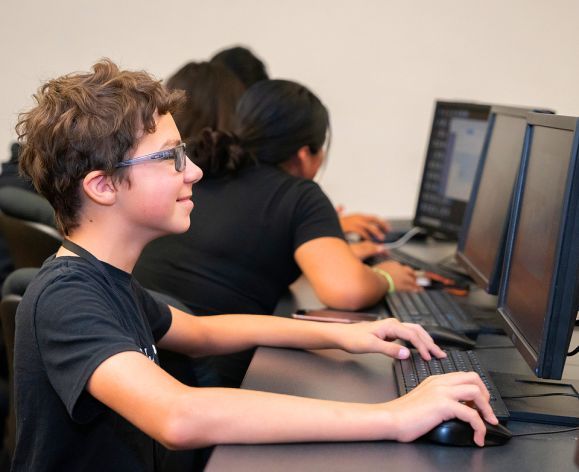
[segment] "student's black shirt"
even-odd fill
[[[171,295],[183,302],[196,314],[243,313],[271,314],[279,298],[301,272],[294,259],[294,251],[304,243],[320,237],[344,238],[335,209],[327,197],[315,182],[291,176],[273,166],[262,165],[245,169],[235,176],[204,179],[193,187],[193,201],[195,206],[191,214],[191,225],[187,233],[164,237],[151,242],[144,250],[133,272],[135,276],[145,287]]]
[[[17,435],[13,466],[14,471],[94,471],[154,471],[164,448],[86,392],[86,384],[95,369],[109,357],[124,351],[140,352],[158,364],[155,343],[170,329],[171,315],[166,305],[160,305],[127,273],[103,263],[110,277],[106,277],[87,261],[79,257],[60,257],[47,262],[29,286],[19,306],[16,318],[15,362],[15,376]]]

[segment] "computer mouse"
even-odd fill
[[[432,326],[424,325],[423,327],[438,345],[453,347],[464,349],[472,349],[476,346],[476,341],[459,332],[440,326]]]
[[[474,441],[473,437],[474,433],[470,424],[457,419],[453,419],[440,424],[422,437],[429,441],[444,445],[459,446],[478,446]],[[485,425],[487,430],[484,442],[485,447],[490,446],[498,446],[503,445],[511,439],[512,435],[509,429],[500,424],[494,425],[485,421]]]

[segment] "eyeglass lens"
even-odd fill
[[[180,172],[184,171],[184,170],[186,166],[186,161],[187,157],[185,147],[183,146],[178,146],[180,147],[176,147],[174,151],[175,155],[175,167],[176,171]]]

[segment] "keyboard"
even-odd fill
[[[467,284],[471,281],[469,277],[463,273],[460,272],[460,265],[449,262],[429,263],[418,258],[411,256],[406,253],[396,249],[391,249],[389,259],[394,260],[402,264],[407,265],[417,270],[422,270],[435,273],[463,284]]]
[[[471,315],[464,311],[451,295],[443,291],[435,290],[429,290],[421,292],[396,292],[386,295],[385,299],[391,314],[401,321],[415,323],[425,326],[441,326],[464,334],[472,338],[476,338],[480,331],[480,327],[473,319]]]
[[[452,350],[446,351],[447,357],[443,359],[433,359],[429,361],[424,360],[417,351],[412,350],[409,359],[397,360],[394,363],[394,369],[399,395],[403,395],[411,391],[425,379],[431,375],[437,375],[445,373],[458,372],[476,372],[481,378],[490,394],[490,403],[493,410],[499,421],[505,421],[510,417],[508,409],[486,369],[481,364],[477,355],[474,351],[458,351]]]

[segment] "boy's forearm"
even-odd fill
[[[285,347],[307,349],[335,348],[342,347],[339,340],[344,326],[336,324],[302,321],[273,316],[259,315],[218,315],[220,316],[203,317],[200,321],[204,329],[204,347],[196,346],[199,351],[203,350],[202,355],[209,354],[223,354],[260,346]]]
[[[217,444],[242,444],[363,440],[396,439],[396,434],[393,417],[389,410],[382,405],[347,403],[311,399],[253,391],[223,389],[219,388],[195,389],[189,399],[183,399],[180,406],[185,409],[178,416],[183,420],[180,427],[180,435],[171,446],[178,449]],[[217,403],[220,407],[214,408]]]

